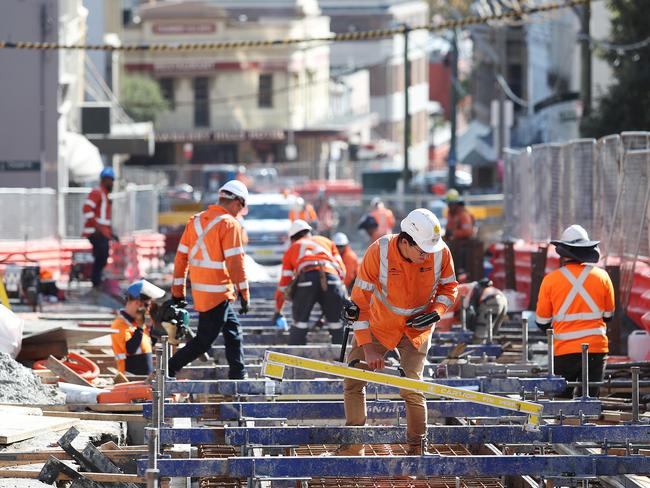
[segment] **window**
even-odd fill
[[[273,105],[273,74],[260,74],[259,79],[258,107],[263,108],[271,108]]]
[[[168,102],[168,106],[169,110],[175,110],[175,82],[174,78],[159,78],[159,84],[160,88],[163,98]]]
[[[194,123],[195,127],[208,127],[210,123],[209,86],[209,82],[207,77],[198,77],[193,80],[194,94]]]

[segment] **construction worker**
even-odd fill
[[[349,244],[349,240],[346,234],[341,232],[336,232],[333,237],[333,241],[337,248],[341,257],[346,270],[344,281],[346,288],[350,291],[357,275],[359,265],[358,262],[358,257]]]
[[[455,301],[458,287],[451,254],[441,237],[441,226],[435,215],[429,210],[421,208],[412,211],[400,222],[401,233],[384,236],[370,246],[363,259],[352,292],[352,299],[359,309],[358,318],[350,314],[348,306],[343,310],[346,318],[354,321],[354,339],[347,361],[363,360],[372,371],[384,368],[384,353],[397,348],[400,356],[400,364],[407,377],[421,380],[433,329],[440,317]],[[424,394],[400,389],[400,394],[406,404],[408,455],[422,455],[422,444],[426,438],[427,412]],[[362,426],[366,424],[365,381],[346,379],[344,383],[344,402],[347,426]],[[363,444],[342,445],[336,452],[340,455],[365,455]]]
[[[451,189],[447,192],[445,200],[448,206],[447,224],[446,226],[445,239],[452,250],[455,262],[459,275],[463,275],[467,271],[468,259],[468,242],[476,235],[476,228],[474,216],[467,210],[464,200],[456,189]]]
[[[150,329],[144,322],[144,318],[149,311],[153,301],[161,298],[165,295],[165,291],[145,280],[140,280],[133,283],[127,288],[125,300],[125,307],[119,311],[117,318],[112,323],[111,328],[118,331],[110,336],[118,370],[122,373],[127,372],[138,375],[147,375],[153,372],[152,345]]]
[[[286,297],[292,301],[292,314],[294,322],[290,329],[289,345],[306,345],[310,314],[316,302],[320,304],[325,320],[324,326],[329,330],[333,343],[341,343],[343,331],[340,315],[345,294],[342,281],[345,275],[345,267],[337,249],[332,241],[322,236],[311,236],[312,227],[305,220],[299,219],[292,223],[289,233],[291,244],[283,257],[281,277],[275,296],[276,305],[273,323],[282,316],[282,309]]]
[[[298,197],[295,201],[293,206],[289,212],[289,220],[293,222],[298,219],[303,220],[310,224],[313,228],[317,228],[318,224],[318,216],[313,206],[305,201],[302,197]]]
[[[370,215],[376,220],[378,227],[376,231],[377,236],[376,238],[392,233],[393,228],[395,224],[395,218],[392,211],[390,209],[386,208],[382,200],[378,197],[374,197],[371,202],[371,206]]]
[[[365,213],[362,217],[357,225],[357,228],[366,232],[369,238],[370,244],[376,241],[381,235],[379,230],[379,226],[376,220],[370,213]]]
[[[249,310],[250,293],[245,271],[241,227],[236,217],[246,205],[248,191],[245,185],[237,180],[230,180],[220,188],[218,204],[209,206],[206,210],[191,217],[182,235],[175,258],[172,298],[177,303],[183,302],[186,294],[185,284],[188,267],[195,309],[199,312],[197,336],[192,339],[169,360],[169,375],[173,377],[183,367],[209,350],[222,329],[223,333],[230,379],[244,379],[246,375],[244,365],[242,339],[239,320],[230,304],[239,297],[241,314],[246,314]]]
[[[489,315],[492,314],[492,328],[495,333],[504,321],[507,315],[508,306],[505,294],[499,289],[493,286],[492,280],[485,278],[480,280],[467,283],[460,284],[458,288],[458,296],[454,304],[447,312],[459,312],[462,304],[466,314],[466,324],[468,329],[474,331],[476,338],[487,338],[487,330],[489,322]]]
[[[589,345],[588,378],[590,382],[602,381],[604,374],[606,356],[608,352],[608,342],[605,323],[610,321],[614,314],[615,303],[613,286],[608,274],[603,270],[589,263],[598,263],[600,256],[598,247],[599,241],[590,240],[587,231],[579,225],[572,225],[563,232],[560,240],[551,241],[560,257],[560,268],[546,275],[541,284],[536,311],[536,324],[543,330],[554,329],[554,367],[556,374],[563,376],[568,381],[578,381],[582,378],[581,344],[585,343]],[[559,397],[571,398],[574,388],[567,388]],[[597,396],[598,386],[589,387],[589,396]]]
[[[111,225],[112,205],[109,197],[114,185],[115,173],[112,167],[105,167],[100,174],[100,183],[98,187],[92,189],[84,202],[82,210],[84,218],[82,236],[88,238],[91,244],[94,259],[91,277],[93,288],[96,292],[101,287],[103,270],[107,263],[109,255],[109,245],[111,240],[119,241],[113,230]]]

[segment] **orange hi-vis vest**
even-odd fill
[[[461,207],[456,214],[449,213],[446,229],[447,236],[452,239],[467,239],[473,237],[475,230],[475,218],[465,207]]]
[[[98,187],[91,190],[83,204],[82,210],[84,218],[84,223],[82,233],[82,237],[88,237],[96,231],[101,232],[105,237],[110,237],[112,233],[111,225],[112,209],[112,203],[107,192],[102,187]]]
[[[211,205],[208,209],[191,217],[182,235],[175,258],[172,291],[173,297],[185,297],[186,274],[188,269],[195,309],[200,312],[208,311],[226,300],[234,301],[240,292],[246,301],[250,299],[249,288],[244,265],[244,252],[242,240],[241,224],[220,205]]]
[[[275,296],[277,309],[281,309],[285,301],[284,292],[292,280],[300,275],[300,273],[316,269],[321,269],[327,273],[337,276],[342,280],[345,275],[346,270],[337,248],[331,240],[322,236],[311,236],[301,238],[293,243],[284,254],[283,258],[281,276]]]
[[[306,204],[303,210],[296,211],[292,209],[289,211],[289,218],[291,222],[298,219],[301,219],[309,223],[317,221],[318,217],[316,212],[314,208],[311,204]]]
[[[115,319],[111,325],[111,329],[116,329],[118,332],[111,335],[112,348],[115,356],[118,370],[124,374],[126,371],[126,361],[127,355],[133,356],[143,354],[152,353],[152,347],[151,338],[146,328],[143,328],[143,334],[140,346],[136,352],[132,354],[128,354],[126,345],[133,335],[137,327],[135,323],[129,323],[121,313]]]
[[[345,266],[346,272],[344,280],[346,287],[350,287],[354,281],[357,275],[359,266],[357,254],[352,250],[348,244],[345,248],[341,257],[343,262]]]
[[[392,234],[380,238],[369,247],[362,261],[360,269],[352,291],[352,300],[360,307],[360,318],[354,325],[355,338],[359,346],[370,343],[373,335],[386,349],[395,349],[403,335],[407,335],[414,347],[418,348],[429,340],[433,328],[425,331],[418,331],[406,326],[406,320],[411,317],[436,310],[440,316],[455,302],[458,289],[451,253],[446,245],[441,251],[429,254],[422,265],[407,261],[400,253],[398,247],[398,235]]]
[[[377,230],[374,232],[380,236],[390,234],[395,224],[395,219],[393,213],[390,209],[384,207],[375,209],[369,214],[376,220],[378,225]]]
[[[608,274],[600,268],[586,264],[570,263],[548,274],[543,280],[540,288],[535,320],[540,324],[552,324],[554,332],[554,356],[576,353],[581,353],[581,343],[588,343],[590,353],[608,353],[608,339],[606,333],[606,325],[603,319],[613,317],[615,305],[613,286]]]

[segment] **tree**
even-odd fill
[[[163,96],[159,84],[154,80],[145,76],[139,75],[128,75],[123,79],[122,86],[122,90],[121,103],[127,114],[137,122],[150,121],[155,121],[159,114],[169,109],[169,105]]]
[[[647,17],[648,0],[610,0],[608,6],[612,14],[611,40],[607,43],[597,43],[599,53],[611,65],[615,80],[607,92],[596,104],[596,108],[590,117],[583,120],[582,131],[584,136],[597,137],[632,130],[650,130],[650,62],[650,42],[639,43],[650,38],[650,24]]]

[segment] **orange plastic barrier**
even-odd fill
[[[71,369],[83,378],[90,382],[91,382],[98,377],[100,373],[100,369],[97,364],[93,362],[93,361],[73,352],[69,352],[66,359],[61,362]],[[44,370],[49,369],[47,366],[47,360],[41,360],[34,362],[32,369],[37,370]]]

